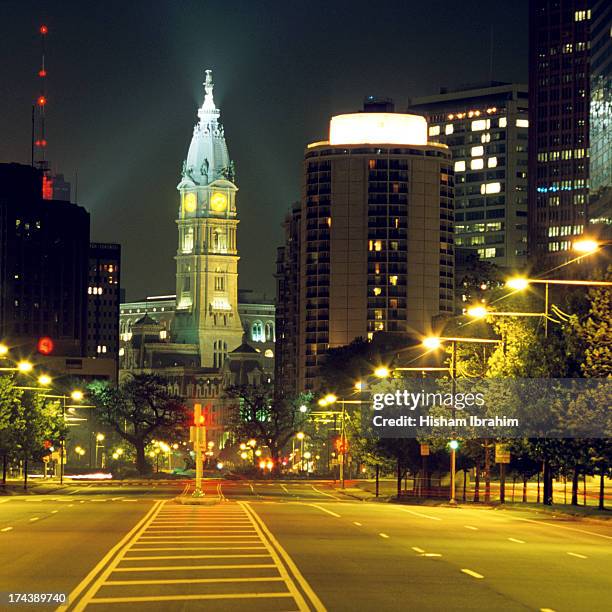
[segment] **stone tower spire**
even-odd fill
[[[177,187],[181,195],[177,222],[178,234],[176,285],[176,313],[173,323],[173,338],[179,343],[197,345],[202,367],[221,367],[226,355],[241,344],[242,331],[237,302],[238,274],[237,267],[239,259],[236,240],[237,218],[234,167],[229,157],[223,127],[219,120],[220,112],[214,103],[212,71],[206,69],[204,102],[197,112],[199,121],[195,125],[187,156],[183,164],[181,180]]]

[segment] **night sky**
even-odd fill
[[[404,110],[410,97],[438,93],[439,87],[486,81],[490,76],[490,33],[493,26],[493,76],[494,80],[527,82],[527,0],[509,2],[378,0],[277,1],[131,0],[93,2],[0,0],[0,162],[30,162],[30,107],[36,95],[40,46],[38,28],[43,21],[49,28],[47,57],[48,85],[47,124],[51,167],[73,183],[78,171],[78,202],[92,214],[92,239],[123,244],[122,283],[130,300],[174,290],[174,256],[176,245],[177,184],[203,94],[204,69],[213,68],[215,101],[220,108],[231,158],[236,161],[239,217],[240,286],[274,294],[275,249],[282,241],[281,221],[290,204],[300,198],[302,152],[306,143],[325,138],[329,116],[359,109],[366,94],[394,97],[397,109]]]

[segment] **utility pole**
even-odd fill
[[[206,431],[203,423],[202,408],[201,404],[197,403],[194,406],[194,425],[191,429],[191,440],[194,445],[195,456],[196,478],[195,488],[192,497],[203,497],[202,484],[203,467],[202,464],[202,448],[206,443]]]

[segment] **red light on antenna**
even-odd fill
[[[45,96],[40,96],[37,100],[37,104],[40,106],[45,106],[47,101]]]
[[[40,140],[36,140],[35,143],[35,144],[37,147],[41,146],[41,142]]]
[[[46,70],[42,69],[38,72],[38,76],[41,77],[46,77],[47,75],[47,74]]]
[[[41,25],[39,30],[42,35],[44,35],[48,33],[48,27],[45,25]]]

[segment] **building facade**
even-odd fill
[[[308,145],[304,158],[304,178],[299,227],[299,265],[287,266],[277,286],[297,296],[297,313],[285,314],[285,319],[297,321],[298,341],[296,370],[298,391],[317,389],[318,371],[328,349],[345,345],[357,338],[372,339],[375,333],[422,334],[430,332],[433,318],[453,313],[453,171],[450,151],[446,145],[427,142],[427,121],[421,116],[393,112],[389,101],[380,104],[368,99],[364,112],[336,116],[331,119],[329,140]]]
[[[299,338],[299,285],[300,269],[301,203],[294,204],[285,218],[283,225],[285,244],[277,249],[276,273],[277,299],[276,316],[277,350],[275,360],[275,391],[278,397],[295,395],[298,391],[297,371]]]
[[[515,270],[523,268],[527,257],[527,211],[528,189],[527,185],[528,97],[526,85],[492,82],[479,86],[471,86],[455,90],[444,90],[438,95],[412,99],[408,110],[425,116],[428,123],[428,136],[431,141],[446,144],[451,151],[455,176],[455,248],[477,251],[479,257],[504,268]]]
[[[593,4],[590,33],[591,37],[590,80],[591,89],[590,112],[590,181],[591,195],[597,196],[599,192],[612,188],[612,35],[611,31],[612,17],[612,4],[604,0],[599,0]]]
[[[90,224],[89,213],[79,205],[57,200],[43,200],[42,195],[42,172],[29,166],[17,164],[0,164],[0,339],[24,358],[35,354],[85,357],[87,342],[87,272]],[[38,345],[41,338],[48,338],[44,347]]]
[[[590,0],[533,0],[529,5],[529,91],[530,95],[529,118],[529,243],[530,257],[536,268],[549,268],[572,258],[571,247],[574,237],[583,233],[587,221],[589,185],[590,27],[592,14]]]
[[[89,357],[105,357],[114,358],[118,363],[119,343],[119,317],[121,249],[120,244],[98,243],[91,243],[89,250],[89,282],[87,290],[88,312],[88,324],[87,353]]]

